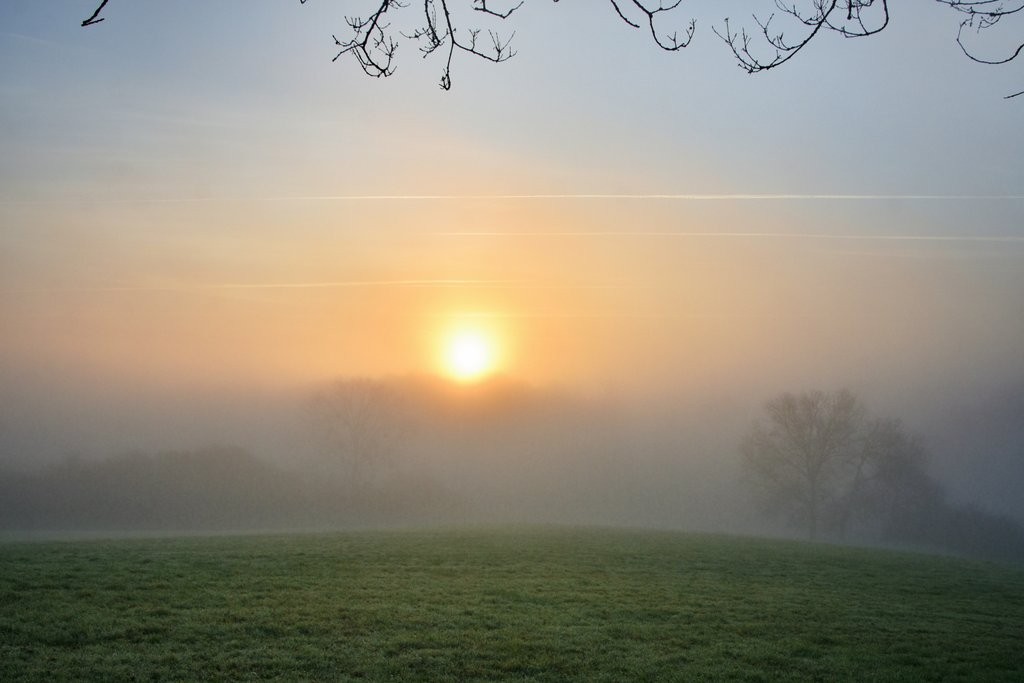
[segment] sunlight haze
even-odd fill
[[[710,30],[718,3],[698,4],[698,37],[680,54],[665,54],[598,2],[527,3],[516,17],[516,56],[503,64],[456,58],[451,92],[437,88],[440,58],[421,59],[412,44],[402,44],[394,78],[367,79],[350,58],[337,61],[331,33],[345,29],[335,2],[115,3],[102,24],[80,28],[95,2],[10,2],[0,40],[0,455],[26,470],[74,455],[95,459],[133,449],[189,449],[212,443],[236,443],[268,459],[298,467],[315,442],[304,398],[336,379],[449,377],[484,392],[495,381],[562,398],[566,433],[539,427],[535,439],[556,452],[543,469],[505,463],[490,473],[536,493],[550,481],[616,480],[623,499],[593,517],[630,521],[627,501],[662,501],[644,513],[660,522],[720,528],[748,512],[714,513],[739,487],[734,471],[740,434],[770,397],[781,392],[849,387],[882,415],[899,417],[933,444],[934,469],[956,497],[1023,520],[1024,450],[1011,418],[998,417],[991,448],[963,444],[942,431],[954,423],[980,425],[992,405],[1011,405],[1024,386],[1024,143],[1020,130],[1022,99],[1001,99],[1024,83],[1019,64],[990,68],[965,59],[955,44],[957,18],[930,3],[898,3],[887,31],[862,41],[827,36],[780,69],[747,76]],[[626,424],[583,456],[572,443],[597,433],[574,422],[575,401],[594,401],[602,425]],[[423,447],[409,469],[481,482],[488,472],[443,462],[444,447]],[[548,405],[525,389],[495,390],[494,406]],[[670,480],[693,494],[646,493]],[[541,448],[509,440],[492,448],[516,451]],[[464,435],[466,449],[488,442]]]

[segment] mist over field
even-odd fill
[[[618,525],[815,536],[818,511],[802,489],[765,491],[769,477],[751,478],[751,431],[774,397],[849,390],[859,401],[852,444],[886,432],[903,454],[869,475],[853,460],[837,464],[835,479],[855,485],[813,492],[827,508],[828,539],[971,552],[963,538],[1012,549],[1024,518],[1024,205],[1019,100],[1000,99],[1020,84],[1014,73],[970,63],[956,47],[956,13],[915,5],[871,41],[815,40],[815,55],[754,78],[740,71],[706,26],[683,55],[660,51],[605,3],[527,3],[514,15],[522,50],[505,64],[460,59],[450,93],[437,88],[438,62],[404,53],[394,79],[369,79],[346,56],[336,64],[331,31],[345,23],[331,3],[228,3],[187,14],[168,4],[127,4],[85,29],[79,24],[95,6],[69,1],[15,4],[0,41],[0,414],[0,527],[9,531],[258,529],[517,522]],[[259,35],[256,55],[226,39]],[[717,22],[718,4],[706,3],[698,17]],[[869,514],[849,523],[854,503]]]
[[[12,0],[0,17],[0,680],[357,680],[704,681],[1024,680],[1024,182],[1024,0],[831,1],[407,0],[156,2]]]
[[[342,378],[285,391],[233,392],[195,400],[186,395],[106,393],[4,396],[10,419],[3,433],[0,487],[0,526],[8,533],[298,530],[522,523],[604,525],[799,536],[803,532],[764,512],[741,462],[739,444],[764,404],[751,397],[582,395],[564,389],[540,388],[500,376],[467,386],[431,375],[383,378]],[[946,512],[933,512],[932,527],[913,538],[885,538],[863,534],[837,540],[1021,559],[1020,523],[1024,516],[1017,490],[1021,452],[1021,385],[1009,385],[974,403],[942,399],[903,418],[907,426],[923,434],[928,453],[927,470],[943,488],[942,499],[949,509],[967,508],[984,519],[957,530]],[[868,408],[880,412],[885,405],[877,401]]]

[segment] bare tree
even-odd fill
[[[442,53],[444,61],[439,85],[446,90],[451,88],[454,55],[465,54],[496,63],[505,62],[516,54],[511,44],[516,32],[499,28],[523,6],[526,0],[423,0],[414,4],[407,0],[361,0],[366,13],[344,15],[345,34],[332,36],[337,50],[334,60],[351,55],[363,72],[372,77],[388,77],[396,71],[396,54],[403,39],[416,43],[423,57]],[[781,66],[823,35],[833,33],[845,38],[863,38],[882,32],[890,23],[889,0],[764,0],[770,11],[751,15],[751,25],[726,18],[711,30],[726,43],[742,69],[754,74]],[[684,0],[607,0],[615,14],[628,26],[649,33],[656,46],[672,53],[689,45],[696,31],[696,19],[683,17]],[[1024,0],[933,0],[963,15],[955,40],[968,58],[983,64],[1007,64],[1024,52],[1024,43],[1002,55],[986,56],[967,43],[969,34],[987,32],[1005,18],[1024,13]],[[81,26],[95,25],[105,20],[102,13],[109,0],[102,0]],[[394,28],[393,21],[397,17],[415,16],[408,30]],[[678,18],[671,33],[660,26],[667,14]],[[1005,96],[1017,97],[1022,91]]]
[[[848,390],[781,395],[766,402],[766,422],[755,422],[741,444],[741,454],[752,484],[770,513],[785,514],[790,522],[804,528],[812,540],[825,530],[844,538],[852,531],[882,540],[905,541],[921,535],[920,525],[927,525],[932,514],[946,507],[944,492],[927,471],[927,455],[921,438],[907,433],[899,419],[869,419],[862,403]]]
[[[897,540],[913,535],[907,527],[921,521],[928,509],[942,504],[944,494],[927,471],[927,453],[921,438],[907,433],[899,419],[880,418],[864,423],[849,461],[845,489],[837,501],[832,523],[840,537],[846,537],[854,524],[859,523],[863,530],[884,539]]]
[[[313,395],[311,405],[314,421],[329,450],[335,466],[340,467],[349,486],[358,487],[368,484],[381,469],[393,460],[401,438],[408,426],[407,411],[402,397],[396,389],[385,382],[364,378],[338,380]]]
[[[844,390],[829,394],[819,391],[801,394],[782,394],[765,403],[768,422],[754,424],[741,447],[744,462],[770,511],[778,513],[786,512],[792,522],[806,526],[808,538],[817,538],[826,509],[840,494],[864,415],[864,407],[851,392]]]

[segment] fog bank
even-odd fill
[[[347,378],[275,394],[222,396],[192,403],[151,396],[148,402],[78,403],[74,396],[54,403],[50,419],[5,430],[0,475],[0,527],[10,531],[75,530],[185,531],[346,528],[497,523],[551,523],[641,526],[736,533],[800,534],[760,508],[739,461],[739,443],[762,407],[755,400],[586,397],[564,390],[544,389],[500,378],[466,386],[427,376],[378,379]],[[940,401],[933,417],[928,470],[944,491],[919,539],[904,539],[904,544],[988,556],[1016,552],[1021,512],[1017,498],[982,495],[1014,484],[1006,481],[1022,443],[1014,402],[1021,397],[1011,388],[969,408]],[[78,407],[79,422],[66,418],[69,404]],[[911,424],[928,424],[923,410]]]

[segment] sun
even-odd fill
[[[450,334],[444,345],[444,366],[448,375],[459,382],[472,382],[481,379],[494,371],[498,362],[494,340],[479,329],[459,329]]]

